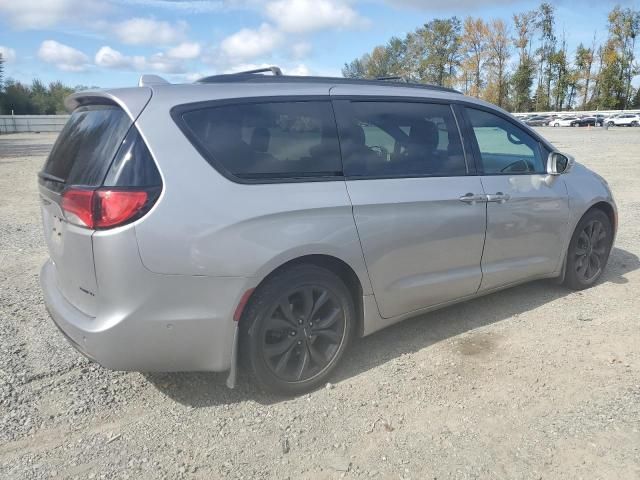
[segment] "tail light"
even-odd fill
[[[70,186],[63,192],[61,205],[67,220],[76,225],[91,229],[109,229],[129,223],[145,215],[155,203],[162,188],[162,180],[149,151],[136,126],[129,130],[108,169],[102,185],[97,187]]]
[[[158,189],[116,189],[106,188],[92,189],[70,188],[63,193],[61,205],[67,220],[73,224],[91,229],[107,229],[123,225],[139,218],[147,212],[155,202],[159,193]]]

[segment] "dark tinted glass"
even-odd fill
[[[485,111],[467,108],[467,112],[478,144],[484,174],[542,173],[546,171],[539,146],[538,141],[516,125],[501,117]]]
[[[125,136],[131,124],[130,119],[124,111],[117,106],[97,105],[76,108],[61,132],[42,171],[48,175],[55,177],[68,184],[94,186],[100,185],[112,160]]]
[[[448,105],[419,103],[387,102],[351,102],[351,119],[341,119],[341,136],[346,175],[354,177],[433,176],[446,176],[465,175],[467,170],[459,133],[453,113]]]
[[[160,186],[162,183],[160,175],[147,147],[136,127],[132,127],[123,142],[110,168],[104,183],[105,186],[118,186],[122,187],[137,186],[141,187]]]
[[[219,165],[229,173],[244,179],[292,178],[343,175],[333,111],[329,102],[310,101],[306,102],[289,102],[255,103],[212,107],[184,113],[182,118],[193,135],[195,141],[212,165]]]

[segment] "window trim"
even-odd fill
[[[543,147],[549,148],[542,143],[539,135],[532,135],[530,129],[526,129],[519,125],[517,121],[512,121],[508,116],[502,115],[498,112],[489,108],[482,108],[473,104],[468,103],[462,106],[461,112],[465,119],[465,123],[469,133],[471,141],[473,154],[477,170],[477,175],[482,176],[515,176],[538,175],[546,175],[546,170],[539,172],[535,171],[519,172],[499,172],[489,173],[485,172],[479,145],[468,114],[467,109],[473,109],[485,112],[491,114],[508,122],[531,137],[535,142],[545,170],[546,163]],[[555,151],[554,148],[549,150]]]
[[[341,124],[341,120],[353,120],[353,112],[350,107],[352,103],[412,103],[445,105],[449,107],[457,129],[462,148],[466,171],[466,175],[441,175],[423,174],[389,175],[365,175],[357,176],[344,174],[345,159],[342,157],[344,179],[350,181],[419,178],[441,178],[464,177],[476,175],[475,163],[468,160],[473,159],[469,149],[470,145],[466,143],[461,124],[463,119],[459,117],[456,107],[456,102],[450,99],[423,97],[390,96],[378,95],[332,95],[332,101],[334,108],[340,146],[343,142],[341,133],[346,129]]]
[[[227,179],[235,183],[249,185],[318,182],[344,181],[344,165],[342,159],[339,134],[330,95],[291,95],[289,96],[266,96],[250,97],[228,98],[216,100],[208,100],[176,105],[170,109],[170,114],[173,120],[191,144],[209,165]],[[340,175],[327,175],[280,177],[271,177],[266,173],[264,177],[250,178],[245,178],[235,175],[225,167],[223,163],[212,156],[202,144],[183,118],[184,114],[204,109],[236,105],[275,103],[301,103],[304,102],[326,102],[330,108],[339,148]]]

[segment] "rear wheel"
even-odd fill
[[[611,223],[607,215],[600,210],[596,209],[586,213],[576,227],[569,246],[564,284],[573,289],[580,290],[592,286],[600,277],[607,263],[612,245],[613,231]]]
[[[261,385],[277,393],[293,395],[312,390],[326,381],[340,360],[350,340],[355,322],[354,302],[348,289],[342,280],[331,271],[312,265],[296,265],[277,273],[257,290],[246,309],[243,323],[247,326],[244,339],[244,354],[255,377]]]

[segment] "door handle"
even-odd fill
[[[487,195],[482,194],[478,194],[468,193],[458,198],[461,201],[470,204],[483,203],[487,201]]]
[[[502,192],[498,192],[496,193],[487,195],[487,202],[501,203],[505,203],[507,201],[511,198],[509,194],[506,194]]]

